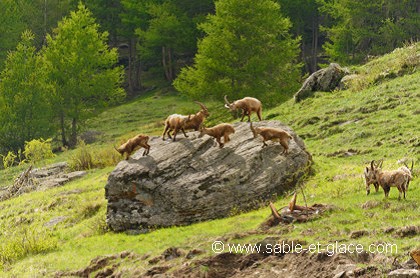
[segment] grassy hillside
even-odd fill
[[[340,241],[349,243],[354,242],[366,245],[379,242],[389,242],[398,244],[398,257],[402,260],[407,258],[407,251],[419,245],[419,236],[400,238],[384,230],[389,227],[399,228],[410,225],[420,226],[420,185],[418,177],[420,166],[420,73],[417,69],[420,64],[420,43],[372,61],[366,65],[352,69],[359,74],[352,82],[349,90],[318,94],[295,105],[292,100],[262,113],[265,119],[279,120],[289,125],[303,138],[308,149],[313,154],[315,174],[305,181],[305,192],[309,204],[320,203],[334,205],[334,210],[320,219],[302,224],[275,227],[264,233],[252,233],[270,214],[270,210],[265,206],[258,210],[246,213],[233,213],[232,217],[187,226],[162,229],[146,234],[136,235],[108,232],[105,223],[106,201],[104,197],[104,186],[113,166],[90,170],[87,176],[64,186],[40,192],[29,193],[0,203],[0,276],[54,276],[56,271],[75,270],[87,266],[92,259],[98,256],[117,253],[127,250],[152,257],[160,254],[166,249],[174,246],[186,249],[202,249],[206,251],[202,256],[212,255],[211,244],[215,239],[230,238],[233,242],[252,243],[269,235],[280,234],[286,239],[298,239],[307,243]],[[92,150],[111,152],[112,146],[138,132],[159,135],[162,130],[162,122],[166,115],[173,113],[191,113],[198,110],[197,105],[182,97],[158,90],[124,105],[107,110],[89,121],[87,129],[100,132],[96,142],[92,144]],[[382,190],[366,196],[364,182],[362,178],[363,169],[371,160],[384,158],[384,169],[398,168],[397,160],[404,158],[416,160],[415,177],[410,186],[406,200],[399,201],[397,188],[392,188],[389,199],[385,199]],[[207,103],[212,114],[209,124],[232,119],[220,103]],[[126,272],[143,271],[149,267],[146,260],[139,260],[134,263],[122,266]],[[0,187],[6,186],[21,168],[2,170]],[[68,151],[45,163],[71,159],[75,151]],[[355,240],[350,238],[351,231],[364,230],[367,234]],[[287,194],[275,203],[278,208],[287,204],[290,198]],[[238,237],[234,235],[248,233],[252,235]]]

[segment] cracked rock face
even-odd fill
[[[254,139],[248,123],[233,123],[236,132],[230,136],[231,140],[221,150],[215,143],[214,139],[206,135],[198,139],[198,132],[190,132],[187,139],[180,132],[176,142],[164,141],[159,137],[151,138],[150,142],[151,148],[149,156],[141,157],[143,150],[136,152],[129,160],[120,162],[109,176],[105,189],[105,194],[108,201],[107,214],[107,222],[110,228],[115,231],[135,230],[146,231],[151,228],[190,224],[196,222],[229,216],[232,211],[245,211],[267,204],[263,202],[274,199],[277,195],[293,187],[297,181],[309,168],[311,156],[305,149],[303,141],[288,127],[277,121],[261,121],[253,124],[258,126],[282,128],[293,136],[289,143],[289,155],[280,154],[284,150],[278,142],[268,142],[268,147],[262,148],[262,138]]]

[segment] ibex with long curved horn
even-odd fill
[[[203,103],[196,101],[193,102],[197,103],[202,109],[195,114],[192,114],[187,116],[176,114],[171,115],[166,119],[165,124],[165,129],[163,135],[163,140],[166,133],[167,133],[169,138],[172,138],[171,133],[174,129],[173,135],[174,139],[176,135],[174,130],[178,131],[181,130],[186,138],[187,136],[184,130],[192,129],[198,131],[206,118],[210,115],[207,108]]]
[[[203,103],[197,101],[193,101],[202,107],[200,108],[202,109],[195,114],[191,115],[190,116],[189,120],[185,123],[184,128],[185,129],[192,129],[196,131],[198,131],[200,128],[205,119],[210,115],[207,108]]]
[[[262,119],[262,105],[260,101],[258,99],[250,97],[246,97],[242,99],[234,101],[235,102],[229,103],[229,102],[226,95],[224,97],[225,103],[225,107],[233,111],[240,109],[243,111],[241,121],[243,121],[244,117],[248,115],[248,122],[251,122],[250,117],[252,112],[256,113],[260,122]]]

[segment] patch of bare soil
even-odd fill
[[[215,278],[233,277],[237,278],[282,277],[286,278],[303,277],[329,277],[334,278],[357,277],[384,277],[391,271],[399,269],[416,268],[416,263],[413,258],[408,262],[401,264],[397,261],[382,255],[373,256],[367,253],[355,254],[336,254],[303,252],[299,253],[255,253],[251,254],[223,253],[209,257],[199,257],[191,256],[192,252],[196,255],[203,254],[203,250],[192,250],[188,252],[174,247],[168,249],[150,261],[149,255],[141,255],[126,251],[114,255],[102,256],[93,259],[87,267],[76,271],[57,272],[54,277],[168,277],[192,277]],[[278,238],[268,238],[260,243],[270,243],[279,242]],[[412,251],[412,257],[417,259],[417,250]]]
[[[251,254],[247,255],[226,253],[223,253],[216,256],[195,262],[194,266],[183,267],[171,273],[171,277],[232,277],[239,278],[248,277],[252,278],[265,277],[339,277],[378,277],[385,273],[375,266],[370,266],[362,268],[355,266],[359,263],[368,263],[370,259],[368,256],[352,257],[341,254],[330,256],[326,253],[314,254],[307,253],[293,254],[284,254],[279,256],[259,254]]]

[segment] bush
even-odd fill
[[[93,150],[92,148],[83,141],[80,141],[76,150],[75,151],[74,155],[71,156],[69,163],[71,169],[76,171],[83,170],[88,170],[94,168],[103,168],[109,166],[115,166],[121,159],[120,154],[113,150],[110,151],[108,147],[107,148],[97,149]]]
[[[71,156],[69,164],[71,169],[78,171],[83,170],[88,170],[94,168],[93,152],[89,146],[83,141],[79,141],[77,149],[75,150],[75,154]]]
[[[6,156],[2,156],[3,164],[4,169],[6,169],[13,166],[16,162],[16,160],[17,156],[12,152],[10,150]]]
[[[26,161],[27,161],[34,164],[39,162],[45,159],[51,158],[55,156],[52,151],[52,149],[51,145],[52,139],[50,138],[46,140],[45,140],[41,138],[39,139],[35,139],[29,142],[25,142],[25,147],[23,153],[25,157]]]
[[[7,235],[7,240],[3,241],[0,245],[0,269],[4,268],[5,266],[25,257],[36,254],[49,252],[55,250],[57,247],[57,240],[53,237],[51,233],[43,229],[26,227],[22,229],[16,230],[12,233]]]

